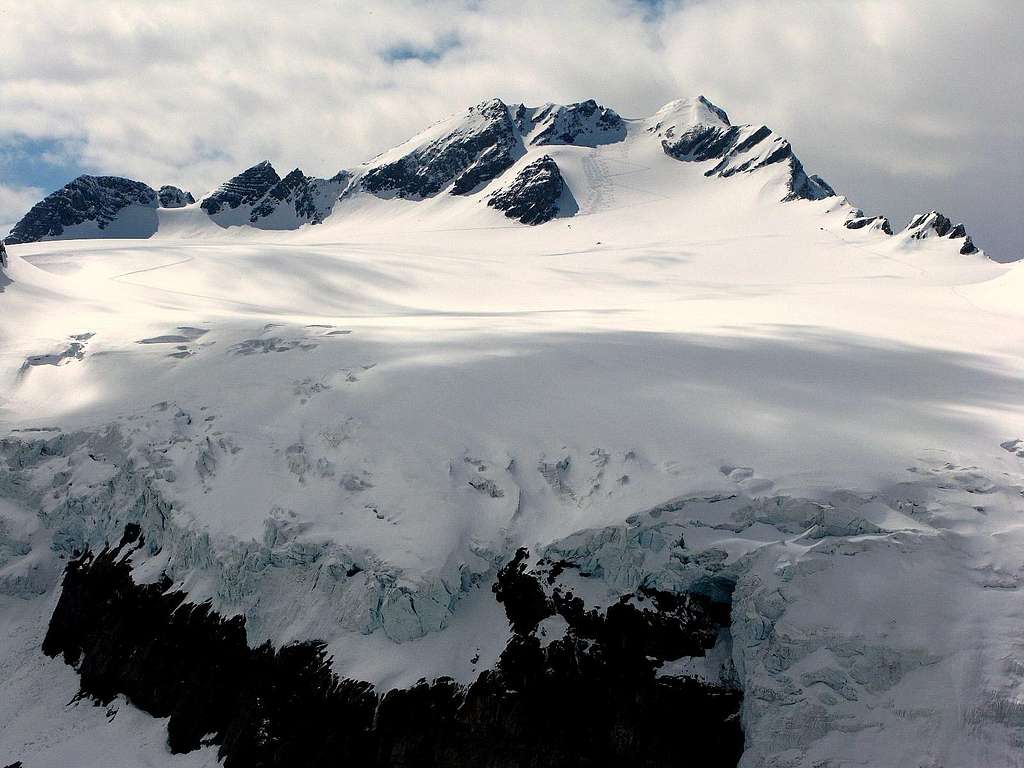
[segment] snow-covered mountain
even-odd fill
[[[269,161],[263,161],[218,186],[197,207],[219,226],[250,226],[261,229],[292,229],[325,221],[337,209],[341,220],[361,195],[417,201],[444,193],[473,198],[525,224],[538,224],[579,213],[571,185],[566,184],[556,158],[538,154],[539,148],[561,146],[596,148],[625,141],[629,133],[648,132],[670,158],[700,165],[704,176],[722,178],[768,170],[782,179],[783,200],[819,200],[837,195],[830,185],[818,175],[808,175],[787,140],[763,125],[732,125],[726,112],[702,96],[670,102],[647,120],[627,120],[593,100],[567,105],[548,104],[533,108],[492,99],[435,125],[404,144],[355,169],[344,169],[328,179],[312,178],[296,168],[282,179]],[[138,209],[182,208],[196,203],[191,194],[167,185],[157,193],[141,182],[121,178],[81,176],[40,202],[17,224],[6,240],[12,243],[87,237],[149,238],[158,230],[160,219]],[[914,217],[902,235],[918,239],[932,234],[963,240],[962,253],[973,253],[975,248],[962,223],[955,226],[935,211]],[[851,209],[848,227],[893,234],[888,220]]]
[[[896,233],[884,216],[868,216],[803,167],[789,143],[762,125],[733,125],[724,110],[699,96],[632,120],[592,101],[534,108],[492,100],[438,123],[382,156],[324,179],[256,164],[203,197],[111,177],[82,177],[44,200],[12,231],[0,277],[0,725],[0,765],[317,766],[325,759],[370,765],[741,765],[745,768],[836,765],[1013,765],[1018,762],[1024,655],[1019,638],[1024,460],[1022,267],[989,261],[960,226],[931,211]]]
[[[179,207],[194,201],[189,193],[185,193],[175,187],[162,187],[159,193],[144,183],[119,177],[82,175],[48,196],[34,206],[15,226],[5,241],[14,244],[53,239],[77,239],[85,237],[147,237],[156,232],[158,225],[157,209]]]

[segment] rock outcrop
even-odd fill
[[[81,230],[83,234],[95,236],[104,234],[129,206],[155,210],[159,205],[156,191],[144,183],[120,177],[82,175],[36,204],[15,226],[5,241],[9,243],[24,243],[67,236],[76,236],[77,232],[68,233],[69,229],[85,225]],[[127,235],[145,237],[155,232],[155,215],[151,215]],[[105,236],[125,236],[125,232]]]
[[[236,209],[243,205],[254,206],[273,188],[282,180],[269,161],[263,161],[249,168],[225,182],[201,202],[200,207],[210,215],[213,216],[227,209]]]
[[[168,185],[164,185],[159,189],[158,194],[159,203],[161,208],[180,208],[195,203],[195,199],[191,193],[174,186]]]
[[[829,184],[817,176],[807,174],[788,141],[765,126],[744,125],[738,126],[730,124],[726,113],[702,96],[669,103],[653,117],[647,130],[659,138],[666,154],[678,160],[689,162],[719,161],[704,174],[725,178],[742,173],[752,173],[767,167],[788,167],[785,201],[800,199],[820,200],[836,194]]]
[[[281,178],[269,162],[265,161],[244,171],[223,184],[213,193],[202,201],[201,206],[216,222],[227,225],[247,224],[266,229],[293,229],[306,223],[319,224],[328,216],[350,177],[349,172],[343,171],[330,179],[321,179],[307,176],[298,168]]]
[[[862,211],[855,211],[856,215],[849,219],[844,224],[845,227],[852,230],[866,229],[880,231],[887,235],[892,235],[893,231],[889,219],[883,215],[865,216]]]
[[[934,210],[930,212],[913,216],[903,234],[912,239],[919,240],[936,237],[954,240],[964,240],[959,249],[960,254],[968,255],[975,253],[979,250],[974,244],[965,227],[962,223],[954,225],[946,216]]]
[[[504,212],[507,217],[516,219],[525,224],[535,225],[547,222],[559,214],[559,202],[565,190],[565,185],[557,164],[550,156],[545,155],[523,167],[510,184],[494,193],[487,201],[488,205]]]
[[[626,124],[617,113],[591,100],[567,105],[548,104],[538,108],[530,108],[520,104],[515,111],[515,123],[521,134],[529,137],[529,143],[534,146],[555,145],[575,145],[592,147],[622,141],[626,135]]]
[[[464,195],[475,191],[507,170],[523,152],[506,104],[499,99],[492,99],[471,108],[450,130],[412,149],[406,155],[373,166],[362,175],[361,184],[364,190],[383,196],[389,195],[412,199],[431,197],[450,185],[450,194]]]

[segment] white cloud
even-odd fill
[[[790,137],[805,162],[867,209],[894,213],[898,220],[917,208],[942,207],[966,220],[981,244],[1005,249],[1024,240],[1017,213],[1024,205],[1024,141],[1021,137],[1024,59],[1019,42],[1024,14],[1017,0],[977,0],[973,3],[920,0],[713,0],[658,4],[607,0],[567,0],[563,3],[476,1],[333,3],[181,0],[171,3],[49,1],[45,4],[7,3],[0,17],[9,34],[0,52],[0,135],[74,139],[85,168],[192,187],[199,195],[233,172],[264,158],[324,175],[359,162],[413,135],[434,120],[490,96],[533,102],[596,98],[627,115],[645,115],[673,97],[703,91],[741,121],[765,122]]]
[[[29,186],[11,186],[0,182],[0,237],[5,236],[17,220],[42,197],[44,193],[42,189]]]

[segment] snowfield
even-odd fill
[[[250,643],[325,639],[339,673],[390,688],[445,674],[466,682],[497,659],[510,632],[489,585],[517,548],[578,563],[592,575],[576,588],[597,606],[644,585],[683,592],[712,572],[733,580],[732,624],[714,651],[681,671],[731,681],[743,691],[744,766],[1024,766],[1024,313],[1022,268],[963,253],[949,239],[844,227],[855,210],[842,196],[786,201],[787,168],[769,165],[754,173],[704,177],[717,161],[681,162],[665,153],[655,127],[667,119],[718,120],[690,101],[645,120],[626,120],[625,139],[595,146],[531,145],[501,177],[503,183],[544,154],[554,158],[578,211],[529,228],[486,206],[487,192],[411,199],[357,192],[339,200],[324,223],[283,232],[220,226],[196,205],[143,212],[159,221],[148,239],[115,239],[77,228],[70,239],[12,245],[0,285],[0,611],[0,764],[21,759],[27,768],[70,765],[215,766],[216,749],[171,756],[163,742],[163,725],[121,699],[107,711],[79,700],[74,669],[38,650],[71,554],[117,541],[127,521],[141,522],[148,548],[132,560],[139,583],[166,574],[193,599],[246,617]]]

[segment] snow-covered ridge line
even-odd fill
[[[403,144],[353,169],[344,169],[329,178],[314,178],[297,169],[281,177],[268,160],[261,162],[220,185],[196,205],[192,195],[175,187],[162,187],[158,192],[143,183],[118,177],[81,176],[41,201],[16,225],[7,238],[8,243],[88,237],[151,237],[163,221],[149,209],[187,208],[186,216],[198,215],[222,227],[240,226],[285,231],[324,222],[328,217],[340,216],[364,197],[423,201],[445,193],[479,202],[489,202],[498,183],[506,190],[516,186],[509,179],[520,171],[519,159],[536,160],[539,148],[573,147],[601,155],[601,149],[644,135],[660,144],[668,158],[695,164],[706,177],[726,178],[771,169],[784,170],[782,200],[817,200],[836,194],[820,176],[807,174],[789,142],[763,125],[733,125],[725,111],[702,96],[672,101],[648,119],[628,120],[592,100],[566,105],[546,104],[540,107],[506,103],[496,98],[469,108],[465,113],[440,121]],[[887,232],[888,222],[866,220],[859,214],[847,226]],[[541,224],[553,216],[514,216],[525,224]],[[577,208],[571,202],[561,206],[559,216],[574,216]],[[556,170],[567,156],[563,153],[551,157]],[[577,200],[589,190],[565,188]],[[530,201],[509,201],[508,206],[527,207]],[[962,252],[974,253],[969,237]],[[929,226],[916,221],[910,228]]]
[[[981,252],[967,233],[964,223],[954,225],[946,216],[934,210],[930,212],[912,216],[906,227],[895,235],[905,240],[921,240],[929,238],[945,238],[951,240],[962,240],[958,252],[963,255],[970,255]],[[845,224],[846,228],[854,230],[862,229],[880,232],[891,237],[894,233],[889,218],[880,215],[866,216],[860,209],[854,209]]]
[[[808,174],[787,140],[763,125],[733,125],[726,112],[702,95],[670,102],[648,119],[628,120],[592,100],[566,105],[546,104],[537,108],[491,99],[436,124],[401,145],[355,168],[342,170],[330,178],[315,178],[295,169],[283,177],[265,160],[225,182],[203,199],[197,208],[219,227],[240,226],[271,230],[292,230],[322,223],[337,211],[339,215],[362,197],[423,201],[445,193],[493,204],[495,193],[505,201],[499,209],[529,210],[534,192],[509,179],[523,170],[517,161],[543,147],[576,147],[593,150],[625,141],[637,130],[659,142],[667,157],[698,165],[705,177],[726,178],[773,168],[783,171],[782,201],[823,199],[837,194],[823,178]],[[159,227],[159,218],[138,208],[193,208],[193,196],[174,187],[162,187],[158,193],[140,182],[122,178],[82,176],[40,202],[14,227],[6,242],[17,243],[85,237],[151,237]],[[959,252],[969,255],[978,251],[962,224],[953,227],[941,214],[931,213],[939,219],[927,221],[917,216],[904,231],[916,240],[943,229],[942,238],[964,239]],[[578,213],[574,200],[589,190],[577,190],[563,183],[567,198],[546,213],[509,216],[525,224],[535,225]],[[846,226],[891,235],[892,227],[884,217],[867,217],[857,210]],[[548,159],[557,174],[561,155]],[[498,194],[491,189],[501,183]]]

